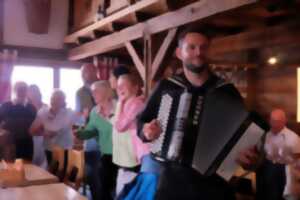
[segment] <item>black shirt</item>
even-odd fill
[[[36,116],[36,110],[33,105],[29,104],[21,105],[23,104],[15,104],[11,102],[5,102],[0,107],[0,125],[12,135],[12,139],[16,146],[16,158],[25,158],[30,160],[32,158],[33,150],[33,146],[32,137],[29,133],[29,129]]]

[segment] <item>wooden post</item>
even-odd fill
[[[3,44],[4,42],[4,37],[3,39],[4,35],[4,0],[0,0],[0,44]]]
[[[156,74],[159,69],[162,62],[165,57],[165,56],[170,45],[174,39],[175,36],[178,28],[174,28],[170,30],[169,30],[167,35],[164,40],[155,57],[153,62],[152,67],[151,79],[153,79],[154,78]]]
[[[176,34],[177,28],[171,29],[168,33],[162,44],[159,49],[152,63],[152,43],[151,34],[148,32],[146,27],[144,30],[144,47],[143,52],[144,56],[143,58],[143,62],[142,62],[134,48],[131,42],[125,42],[125,45],[136,67],[144,82],[145,91],[145,95],[148,96],[151,90],[151,85],[152,81],[162,62],[168,49]]]
[[[137,69],[143,80],[143,81],[147,80],[145,78],[145,66],[139,57],[132,44],[130,43],[132,42],[126,42],[125,45],[135,65]]]
[[[146,97],[150,94],[152,78],[151,73],[152,69],[152,44],[151,35],[147,32],[145,30],[144,41],[144,57],[145,75],[144,87],[145,89],[145,95]]]
[[[60,72],[59,68],[55,67],[54,70],[54,80],[53,87],[56,88],[60,88]]]
[[[257,73],[257,68],[251,68],[247,70],[247,90],[246,105],[248,108],[249,109],[254,109],[255,106],[257,89],[256,87]],[[248,52],[248,61],[251,62],[256,61],[258,65],[259,62],[260,63],[259,55],[259,51],[257,50],[252,50]]]

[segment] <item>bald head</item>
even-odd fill
[[[60,110],[60,109],[65,107],[66,105],[65,98],[66,100],[65,94],[62,90],[56,89],[55,88],[51,95],[50,106],[52,110],[56,111]]]
[[[275,109],[271,112],[270,117],[270,121],[271,131],[275,134],[279,133],[286,125],[286,123],[287,121],[285,112],[281,109]]]
[[[19,81],[14,84],[13,89],[15,97],[18,102],[24,102],[26,100],[27,96],[28,86],[25,82],[21,81]]]
[[[97,73],[96,66],[92,64],[84,64],[81,68],[81,73],[84,84],[92,84],[93,82],[97,80]]]

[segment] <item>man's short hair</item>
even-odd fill
[[[66,95],[65,94],[61,89],[55,88],[54,88],[52,92],[51,97],[54,96],[58,96],[65,100],[66,99]]]
[[[187,34],[192,33],[198,33],[205,36],[209,41],[211,38],[211,34],[208,27],[202,26],[189,26],[187,27],[186,27],[179,33],[178,38],[178,46],[180,46],[182,42],[182,41],[186,36]]]
[[[139,72],[133,71],[130,73],[126,74],[122,74],[120,77],[127,79],[134,85],[138,85],[136,86],[141,87],[143,86],[143,81],[138,73]]]
[[[15,92],[20,88],[24,88],[28,89],[28,86],[26,82],[22,81],[18,81],[14,84],[13,89]]]
[[[126,65],[120,65],[116,66],[113,70],[112,73],[117,79],[122,75],[129,74],[130,72],[130,71]]]

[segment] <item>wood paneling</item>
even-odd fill
[[[120,10],[123,8],[127,7],[127,6],[131,5],[132,0],[110,0],[110,5],[107,9],[107,13],[110,14]]]
[[[287,114],[288,121],[288,125],[296,132],[300,133],[300,128],[296,121],[297,103],[297,75],[295,66],[283,66],[279,67],[269,66],[265,66],[257,69],[256,84],[257,92],[256,90],[255,109],[260,113],[267,118],[272,109],[279,107],[285,110]]]
[[[99,5],[101,4],[102,0],[76,0],[74,4],[74,26],[72,30],[77,30],[82,28],[93,23],[95,16],[96,12],[97,13]]]
[[[220,54],[228,52],[232,52],[256,48],[264,48],[277,45],[284,45],[298,43],[300,42],[300,38],[299,36],[300,32],[299,19],[294,19],[296,20],[291,23],[277,26],[273,27],[255,30],[253,31],[245,32],[235,35],[219,38],[213,40],[211,46],[213,51],[209,52],[213,55],[216,54]]]

